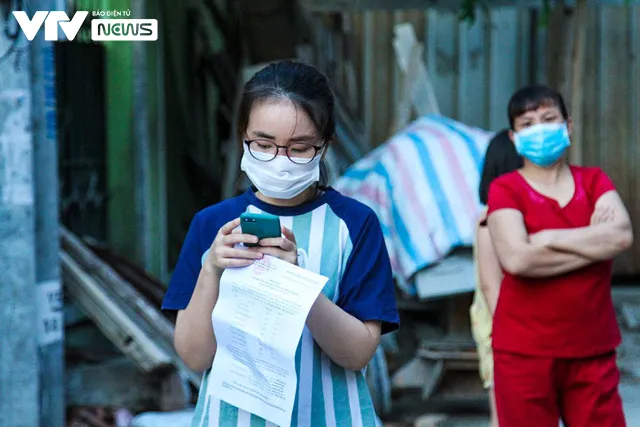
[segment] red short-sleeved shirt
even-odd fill
[[[540,356],[573,358],[602,354],[613,350],[620,344],[621,338],[611,297],[612,261],[596,263],[570,273],[551,278],[531,279],[511,275],[505,271],[493,325],[493,347],[497,350]],[[527,232],[531,234],[547,229],[574,228],[588,226],[597,200],[605,193],[614,189],[613,183],[601,169],[570,166],[575,183],[575,193],[570,202],[562,209],[556,201],[536,192],[517,171],[498,177],[491,185],[488,200],[488,214],[506,208],[519,210],[523,215]]]

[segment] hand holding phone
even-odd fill
[[[270,255],[296,265],[298,265],[298,254],[296,241],[292,231],[281,226],[279,217],[267,214],[243,213],[240,218],[242,233],[258,237],[259,243],[255,244],[249,243],[244,243],[254,251],[258,251],[265,255]]]
[[[250,265],[256,260],[261,259],[263,255],[261,252],[238,248],[236,248],[236,244],[257,244],[259,239],[255,236],[234,232],[234,231],[241,223],[240,218],[237,218],[223,225],[218,232],[207,254],[206,259],[203,263],[204,270],[220,276],[226,268],[235,267],[242,267]]]
[[[281,226],[279,217],[273,215],[262,213],[250,213],[246,212],[240,216],[240,220],[242,233],[255,236],[260,240],[268,238],[277,238],[281,237]],[[245,243],[246,246],[251,247],[259,246],[257,243]]]

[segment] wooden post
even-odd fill
[[[572,143],[570,154],[570,162],[576,164],[582,164],[584,160],[583,155],[582,123],[584,106],[583,105],[583,77],[585,66],[587,28],[588,10],[587,0],[577,0],[575,16],[571,73],[571,92],[570,97],[571,115],[573,120]]]
[[[557,90],[565,96],[569,95],[571,86],[570,82],[571,68],[571,51],[573,32],[572,28],[574,22],[571,10],[567,8],[565,1],[561,0],[551,12],[548,23],[546,52],[547,60],[547,80],[549,85]],[[570,102],[570,97],[567,97],[566,101]]]
[[[564,1],[560,1],[552,13],[549,20],[547,55],[548,60],[547,77],[549,85],[555,88],[564,96],[574,124],[572,135],[572,145],[569,152],[569,159],[571,163],[582,164],[583,160],[582,120],[583,112],[583,76],[585,64],[588,10],[587,0],[577,0],[574,10],[569,9]]]

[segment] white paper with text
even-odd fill
[[[211,315],[217,342],[217,350],[209,378],[208,390],[211,395],[234,406],[261,417],[281,427],[289,427],[296,393],[297,377],[295,370],[295,354],[309,311],[328,279],[324,277],[271,256],[267,256],[248,267],[225,270],[220,280],[219,298]]]

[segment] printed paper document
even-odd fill
[[[209,378],[209,392],[219,399],[282,427],[289,427],[296,393],[297,377],[295,370],[295,354],[309,311],[328,279],[324,277],[271,256],[266,256],[249,267],[226,269],[221,278],[219,297],[212,315],[212,319],[217,342],[217,351]]]

